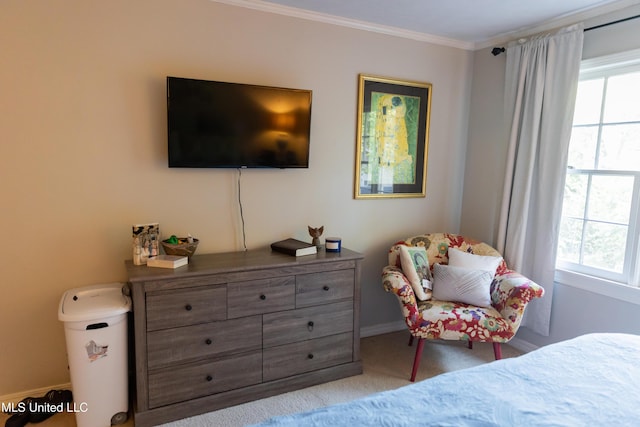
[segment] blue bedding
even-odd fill
[[[394,390],[379,393],[347,403],[326,407],[303,413],[272,418],[260,426],[351,426],[456,426],[640,426],[640,336],[623,334],[589,334],[570,340],[547,346],[516,358],[505,359],[472,368],[448,373]]]

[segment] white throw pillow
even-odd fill
[[[434,264],[433,277],[433,298],[439,300],[460,302],[481,307],[491,307],[490,287],[493,280],[493,275],[488,271],[480,269],[472,269],[447,265]]]
[[[423,247],[409,247],[404,245],[400,247],[400,257],[402,270],[409,281],[417,298],[422,301],[427,300],[431,298],[431,276],[426,249]]]
[[[503,259],[502,257],[478,255],[466,252],[453,248],[449,248],[448,253],[449,261],[448,265],[456,267],[461,267],[479,270],[485,270],[491,273],[492,279],[495,275],[496,271]]]

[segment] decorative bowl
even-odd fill
[[[187,238],[178,238],[178,243],[174,244],[170,243],[166,240],[161,241],[162,246],[164,250],[167,255],[173,255],[186,256],[190,258],[195,252],[198,246],[199,240],[193,237],[193,243],[188,242]]]

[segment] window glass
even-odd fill
[[[597,141],[599,129],[599,126],[595,125],[579,127],[574,127],[571,136],[568,157],[568,166],[575,169],[594,169],[595,165],[597,148]]]
[[[602,129],[601,142],[598,163],[598,169],[640,171],[640,123],[629,123],[631,124],[603,125]]]
[[[582,233],[584,226],[584,221],[580,219],[564,217],[561,223],[559,235],[559,241],[557,251],[557,259],[576,264],[580,264],[580,257],[582,242]]]
[[[604,122],[609,123],[633,121],[640,121],[640,72],[612,76],[608,80],[606,101],[604,111]],[[591,100],[586,101],[591,103]]]
[[[566,178],[563,207],[563,215],[570,217],[583,217],[585,213],[588,181],[588,175],[584,174],[571,174]]]
[[[574,115],[574,125],[592,124],[596,124],[600,122],[600,117],[604,82],[605,78],[601,78],[597,79],[580,81],[579,83]]]
[[[629,217],[634,181],[633,177],[625,176],[597,176],[592,176],[589,196],[588,219],[598,221],[608,222],[627,225],[629,221]]]
[[[623,273],[625,257],[625,250],[627,235],[627,227],[622,225],[608,224],[589,221],[585,224],[584,247],[584,257],[582,261],[584,265],[618,273]]]
[[[557,250],[558,265],[564,269],[629,284],[637,285],[639,255],[634,252],[639,245],[640,210],[640,50],[634,66],[627,60],[586,70],[578,86],[573,126],[568,153],[568,164]]]

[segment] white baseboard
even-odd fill
[[[12,394],[0,396],[0,402],[5,403],[17,403],[24,399],[28,397],[41,397],[51,390],[71,389],[71,383],[66,383],[53,386],[44,387]]]

